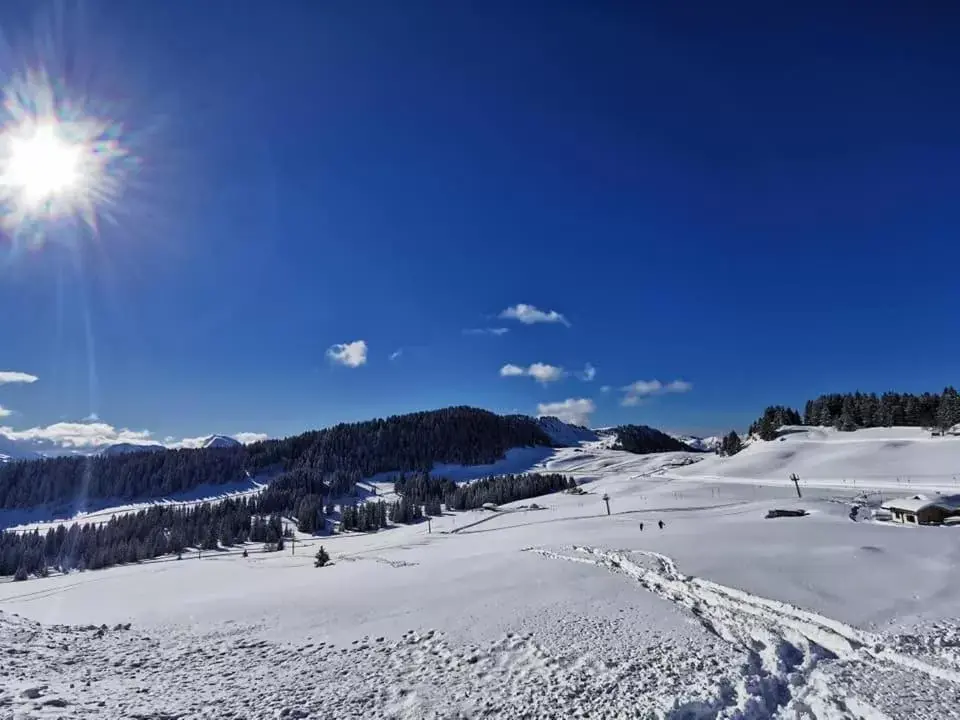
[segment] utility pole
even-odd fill
[[[295,556],[295,550],[296,538],[294,534],[291,538],[291,554]]]
[[[607,493],[604,493],[603,497],[602,495],[602,500],[605,502],[607,515],[609,516],[611,514],[610,512],[609,497]]]
[[[798,474],[794,473],[790,475],[790,479],[795,485],[796,491],[799,499],[803,497],[799,488],[799,479]]]
[[[428,524],[428,534],[430,534],[432,533],[431,522],[431,518],[428,516],[427,520]]]

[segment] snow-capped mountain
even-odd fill
[[[536,421],[542,431],[549,436],[556,446],[572,446],[584,441],[595,441],[600,438],[596,432],[583,426],[567,423],[554,416],[541,416]]]
[[[20,461],[21,460],[31,460],[42,459],[44,456],[39,453],[23,448],[17,443],[0,434],[0,463]]]
[[[112,456],[119,455],[142,452],[158,452],[166,449],[164,445],[153,444],[117,443],[109,446],[103,449],[100,454],[104,456]]]
[[[676,439],[681,441],[695,450],[705,452],[714,452],[719,446],[721,441],[721,437],[713,436],[705,437],[682,435],[671,435]]]
[[[241,446],[241,443],[237,440],[231,437],[222,435],[212,435],[204,441],[202,448],[229,448]]]

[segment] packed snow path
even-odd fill
[[[629,576],[647,590],[690,611],[706,629],[748,654],[739,680],[733,685],[725,677],[718,687],[715,700],[694,704],[676,717],[703,718],[860,718],[864,720],[888,717],[851,692],[851,685],[870,685],[868,693],[890,704],[890,700],[876,684],[910,678],[913,684],[927,685],[920,698],[924,706],[913,709],[911,716],[960,717],[960,710],[954,706],[960,696],[960,656],[948,652],[936,654],[933,662],[888,647],[882,638],[817,614],[708,581],[683,575],[669,557],[650,551],[612,551],[574,545],[562,552],[533,547],[529,550],[549,558],[590,564]]]

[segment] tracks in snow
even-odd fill
[[[545,557],[597,566],[630,577],[647,590],[689,611],[707,630],[747,652],[747,660],[735,682],[719,686],[716,699],[676,708],[674,718],[819,718],[884,718],[883,714],[846,693],[841,683],[831,683],[828,671],[831,665],[847,664],[869,674],[882,675],[895,671],[924,674],[937,683],[949,686],[953,692],[960,692],[960,668],[935,665],[886,647],[882,638],[820,615],[703,579],[683,575],[669,557],[649,551],[613,551],[576,545],[561,552],[535,548],[528,549]]]

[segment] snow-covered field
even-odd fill
[[[530,468],[566,472],[585,481],[586,495],[558,494],[507,505],[501,512],[470,511],[433,520],[430,534],[425,524],[364,535],[338,536],[296,543],[295,554],[208,555],[0,585],[0,717],[289,718],[397,717],[960,718],[960,529],[850,521],[849,504],[875,481],[883,485],[900,474],[952,492],[951,453],[960,471],[960,441],[895,429],[834,436],[831,430],[796,433],[783,442],[758,443],[729,460],[687,453],[640,456],[609,450],[600,439],[530,458]],[[766,520],[769,508],[805,508],[809,516]],[[315,570],[311,557],[322,543],[335,564]],[[801,475],[802,501],[786,478],[792,471]]]

